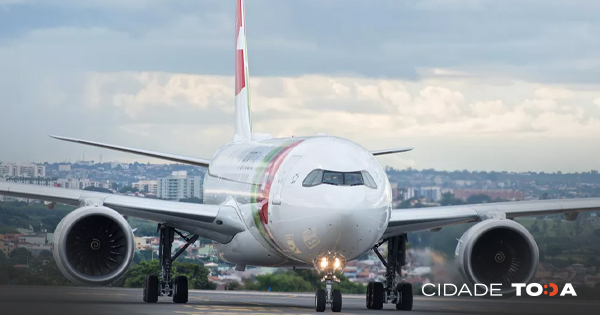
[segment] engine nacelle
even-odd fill
[[[487,219],[473,226],[463,234],[456,249],[455,258],[459,272],[465,283],[472,285],[479,283],[489,285],[495,283],[501,283],[501,290],[493,293],[510,294],[516,292],[511,283],[528,283],[534,277],[539,261],[539,249],[532,235],[521,225],[515,221],[504,219]]]
[[[126,272],[132,261],[135,248],[134,236],[131,227],[121,214],[109,208],[102,206],[86,206],[69,213],[59,224],[55,230],[53,254],[59,269],[67,279],[78,285],[89,286],[98,286],[110,284],[119,278]]]

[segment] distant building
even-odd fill
[[[421,187],[423,188],[416,189],[415,192],[415,197],[421,198],[425,198],[431,201],[437,201],[441,200],[441,195],[442,195],[440,187]]]
[[[46,177],[46,169],[44,165],[29,164],[7,163],[2,163],[0,166],[0,177]]]
[[[3,239],[0,239],[0,252],[1,252],[7,257],[8,257],[11,247],[11,243]]]
[[[524,192],[516,190],[512,190],[500,189],[494,190],[472,189],[462,189],[460,190],[455,190],[454,193],[455,198],[466,200],[470,197],[474,195],[486,195],[493,200],[499,199],[506,200],[516,201],[517,200],[524,200],[525,196]]]
[[[46,245],[47,240],[45,232],[41,234],[25,235],[18,236],[18,242],[21,243],[26,243],[34,245]]]
[[[141,192],[147,192],[155,194],[159,193],[158,192],[158,180],[143,180],[132,184],[132,187],[137,189]]]
[[[152,244],[151,243],[152,239],[149,237],[141,237],[135,236],[136,251],[137,250],[144,250],[150,248]]]
[[[71,189],[79,189],[81,190],[90,187],[95,187],[109,189],[111,188],[111,181],[105,181],[101,182],[88,179],[77,179],[71,178],[69,179],[61,178],[56,181],[60,187]]]
[[[71,164],[61,164],[59,165],[58,166],[58,170],[61,172],[70,172],[71,170]]]
[[[8,182],[12,182],[21,184],[25,184],[43,186],[58,186],[58,182],[56,178],[38,177],[7,177],[6,180]]]
[[[188,176],[186,171],[179,171],[171,173],[173,175],[163,178],[159,178],[158,181],[157,197],[163,199],[175,200],[194,197],[202,199],[202,178],[199,176]]]

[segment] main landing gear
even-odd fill
[[[332,312],[340,312],[342,308],[342,295],[340,289],[332,290],[332,286],[334,282],[339,282],[338,278],[331,272],[330,274],[328,271],[322,281],[326,284],[326,289],[317,289],[315,297],[315,310],[318,312],[324,312],[326,308],[327,304],[331,305]]]
[[[381,310],[384,303],[392,303],[396,305],[396,309],[408,311],[412,310],[413,301],[412,284],[402,282],[396,283],[396,273],[401,274],[401,269],[406,263],[406,245],[407,239],[405,234],[387,239],[388,247],[387,262],[377,249],[383,242],[375,245],[373,249],[386,268],[386,279],[385,283],[375,282],[370,282],[367,287],[366,302],[367,309]]]
[[[192,237],[186,236],[175,229],[159,223],[158,228],[160,233],[159,256],[159,260],[161,268],[161,272],[159,278],[155,275],[146,275],[144,284],[143,295],[144,302],[151,303],[157,302],[159,296],[167,296],[172,297],[174,303],[188,303],[188,279],[184,276],[178,276],[172,279],[172,262],[178,258],[189,246],[197,241],[199,236],[194,234]],[[171,256],[172,250],[172,244],[174,240],[175,232],[187,242],[174,256]]]

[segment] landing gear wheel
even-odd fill
[[[373,286],[374,282],[369,282],[367,286],[366,299],[366,306],[368,309],[372,309],[373,291]]]
[[[315,300],[315,310],[318,312],[324,312],[326,307],[326,300],[327,298],[326,293],[324,289],[319,289],[316,291]]]
[[[334,290],[332,293],[332,301],[331,308],[332,312],[340,312],[342,308],[342,295],[340,290]]]
[[[174,283],[173,302],[176,303],[187,303],[188,301],[188,279],[184,276],[178,276],[174,278]]]
[[[155,303],[158,301],[159,289],[159,281],[157,276],[153,275],[146,275],[144,283],[143,294],[143,301],[147,303]]]
[[[412,310],[413,302],[413,297],[412,284],[408,283],[401,283],[397,285],[398,297],[398,302],[400,302],[396,304],[396,309],[399,310],[410,311]]]
[[[383,283],[379,282],[375,282],[374,284],[373,282],[373,286],[372,305],[371,303],[372,309],[379,310],[383,309],[384,299],[384,287]]]

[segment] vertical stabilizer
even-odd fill
[[[236,25],[236,62],[235,91],[236,95],[235,100],[235,132],[234,141],[249,141],[252,137],[251,123],[250,106],[250,98],[248,86],[248,64],[246,39],[245,4],[244,0],[237,0]]]

